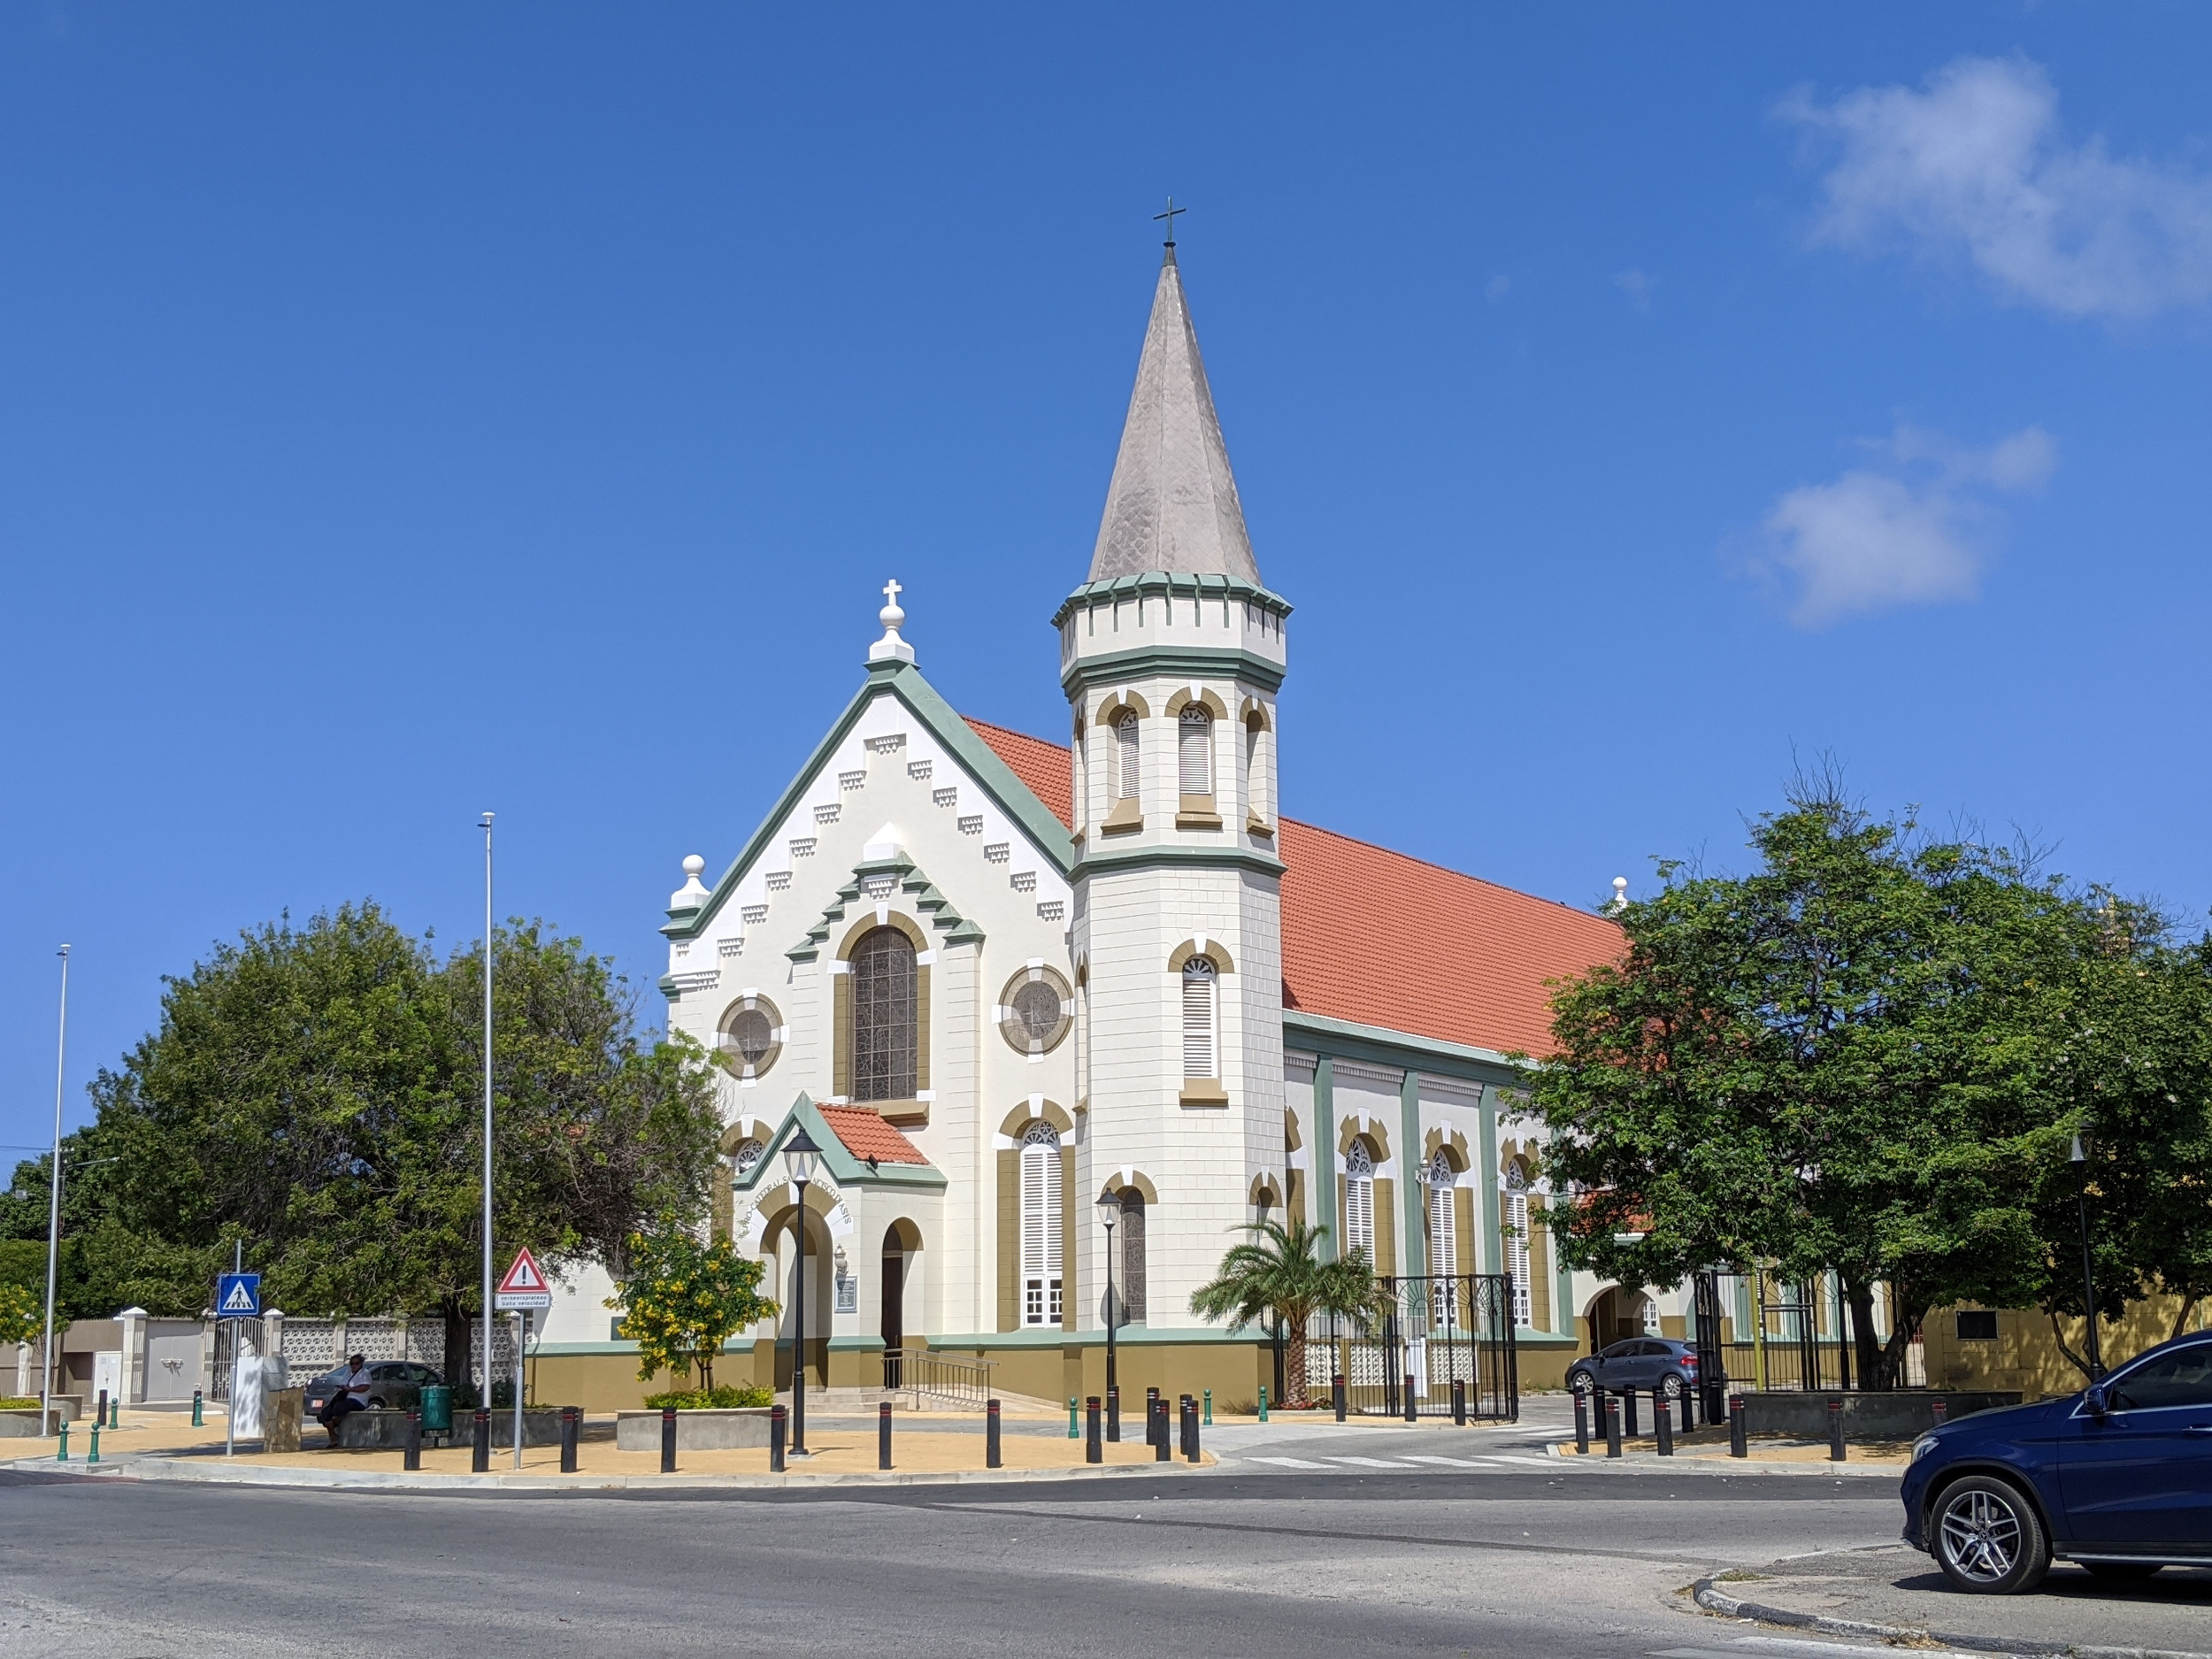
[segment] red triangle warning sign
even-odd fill
[[[546,1293],[550,1289],[541,1271],[529,1250],[525,1247],[518,1253],[497,1287],[499,1294],[505,1294],[518,1293]]]

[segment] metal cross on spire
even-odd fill
[[[1152,216],[1156,221],[1165,220],[1166,226],[1165,247],[1171,248],[1175,247],[1173,219],[1177,215],[1188,211],[1187,208],[1177,208],[1173,204],[1171,195],[1167,197],[1166,210],[1162,214]]]

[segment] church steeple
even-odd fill
[[[1167,244],[1129,409],[1088,577],[1094,582],[1156,572],[1231,577],[1259,587],[1259,577],[1171,240]]]

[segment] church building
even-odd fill
[[[798,1125],[824,1150],[805,1198],[809,1386],[879,1383],[887,1351],[990,1361],[994,1388],[1054,1399],[1102,1393],[1110,1251],[1121,1384],[1250,1401],[1271,1376],[1266,1333],[1205,1325],[1188,1303],[1250,1221],[1298,1216],[1325,1227],[1329,1252],[1365,1251],[1381,1274],[1510,1273],[1523,1386],[1556,1384],[1578,1343],[1576,1294],[1548,1246],[1545,1191],[1505,1054],[1548,1048],[1547,982],[1616,955],[1620,935],[1605,917],[1519,893],[1281,816],[1279,770],[1300,749],[1278,719],[1294,607],[1265,584],[1255,557],[1170,241],[1089,568],[1051,618],[1069,721],[1058,742],[963,718],[926,680],[894,581],[857,688],[799,772],[710,887],[695,855],[667,910],[669,1024],[716,1053],[726,1133],[712,1224],[747,1253],[772,1256],[783,1317],[733,1343],[718,1379],[790,1375],[796,1191],[779,1152]],[[603,1276],[588,1273],[559,1300],[548,1349],[576,1352],[611,1329]],[[941,604],[921,638],[965,649],[956,605]]]

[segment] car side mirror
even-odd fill
[[[2108,1407],[2106,1389],[2102,1384],[2093,1384],[2085,1391],[2084,1398],[2084,1409],[2093,1416],[2101,1417],[2108,1416]]]

